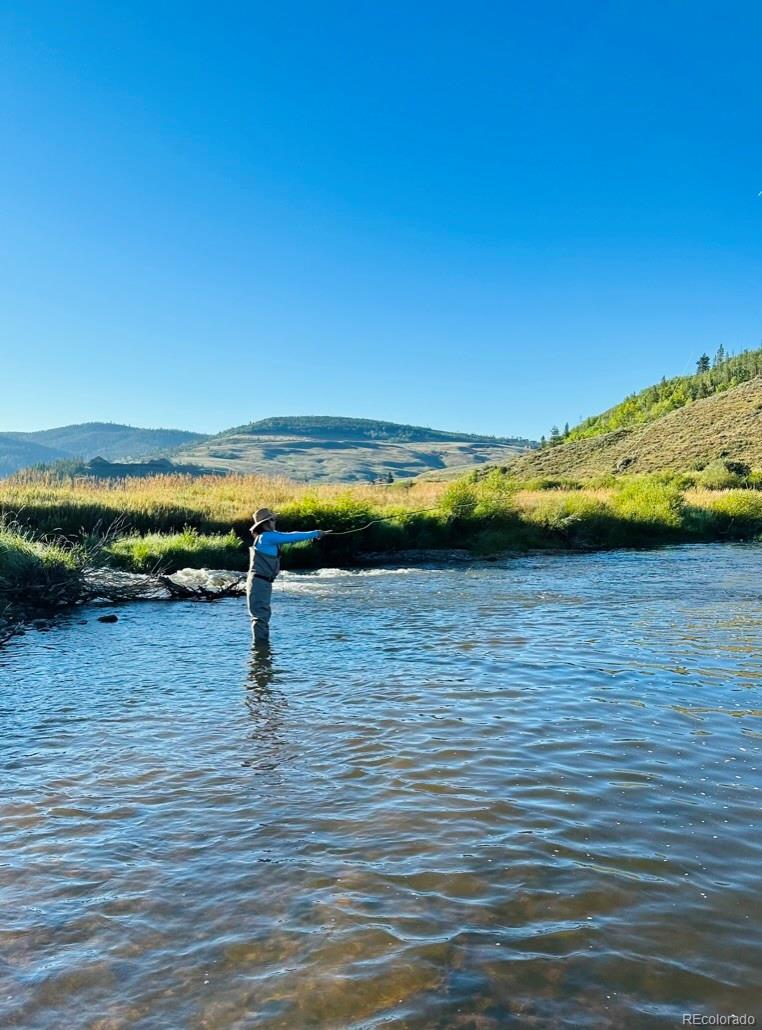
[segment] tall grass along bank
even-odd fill
[[[286,549],[285,567],[351,563],[363,552],[465,548],[477,555],[545,548],[581,549],[640,546],[696,540],[751,539],[762,534],[762,492],[754,489],[721,489],[715,480],[705,486],[691,477],[664,474],[581,480],[517,482],[496,468],[486,473],[470,474],[450,484],[425,482],[404,485],[306,488],[285,480],[256,477],[164,477],[97,484],[27,477],[0,483],[0,505],[14,526],[4,528],[4,547],[0,555],[0,592],[22,592],[26,583],[44,593],[44,585],[77,581],[78,548],[97,546],[99,538],[110,526],[112,538],[98,548],[98,561],[116,568],[135,571],[172,571],[184,567],[245,569],[252,509],[266,501],[279,512],[283,529],[317,526],[344,532],[374,522],[365,531]]]
[[[752,539],[762,535],[762,492],[755,489],[722,489],[715,479],[703,486],[695,477],[666,474],[598,478],[590,481],[515,481],[499,469],[467,475],[451,483],[415,482],[385,486],[322,486],[309,489],[286,480],[257,477],[160,477],[99,483],[21,477],[0,483],[0,504],[6,516],[0,552],[0,594],[6,597],[25,594],[73,596],[82,569],[78,550],[90,548],[100,563],[123,570],[171,572],[183,567],[245,569],[252,510],[265,501],[279,512],[282,529],[318,526],[344,532],[375,522],[364,531],[285,549],[284,565],[292,568],[328,564],[351,564],[361,553],[464,548],[479,556],[509,550],[638,547],[675,542]],[[111,539],[98,543],[110,526]],[[757,485],[750,473],[746,486]]]
[[[82,599],[84,588],[84,553],[64,544],[34,539],[29,530],[24,530],[4,519],[0,523],[0,641],[7,634],[12,626],[31,613],[66,607]]]

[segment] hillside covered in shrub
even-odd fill
[[[762,468],[762,351],[748,353],[746,365],[734,365],[735,359],[728,360],[726,370],[735,368],[734,376],[749,373],[759,364],[759,373],[735,385],[715,384],[718,388],[711,390],[707,379],[706,396],[689,398],[685,382],[673,394],[663,393],[662,400],[650,404],[643,393],[639,402],[632,398],[595,420],[587,420],[557,443],[521,456],[509,463],[511,474],[522,479],[537,476],[562,476],[585,477],[608,474],[701,470],[715,461],[731,461],[754,468]],[[691,377],[690,390],[700,387],[701,377]],[[706,373],[707,378],[720,373],[719,367]],[[662,404],[669,406],[665,412],[656,414]],[[607,431],[602,427],[623,423]]]
[[[585,420],[565,434],[564,440],[571,441],[598,436],[620,429],[637,426],[658,419],[695,401],[716,395],[762,376],[762,348],[745,351],[736,356],[726,357],[722,348],[717,352],[713,366],[707,354],[702,355],[697,362],[697,372],[691,375],[663,379],[658,383],[628,396],[625,400],[604,412]]]

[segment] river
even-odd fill
[[[686,1013],[762,1015],[762,770],[762,546],[725,544],[573,556],[538,556],[460,567],[285,574],[274,591],[273,652],[252,657],[243,601],[140,603],[119,607],[117,624],[98,623],[99,608],[78,609],[46,631],[30,630],[0,651],[0,1025],[19,1027],[167,1028],[330,1027],[675,1027]]]

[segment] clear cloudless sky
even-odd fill
[[[0,430],[30,430],[92,419],[214,431],[275,414],[330,414],[382,418],[466,431],[534,436],[598,411],[663,376],[690,371],[700,352],[759,346],[762,335],[762,5],[688,0],[496,2],[257,2],[4,0],[0,6]]]

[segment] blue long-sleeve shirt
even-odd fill
[[[283,532],[272,530],[261,533],[254,545],[255,549],[272,557],[277,557],[279,547],[285,544],[291,544],[303,541],[316,539],[320,534],[319,530],[296,532]]]

